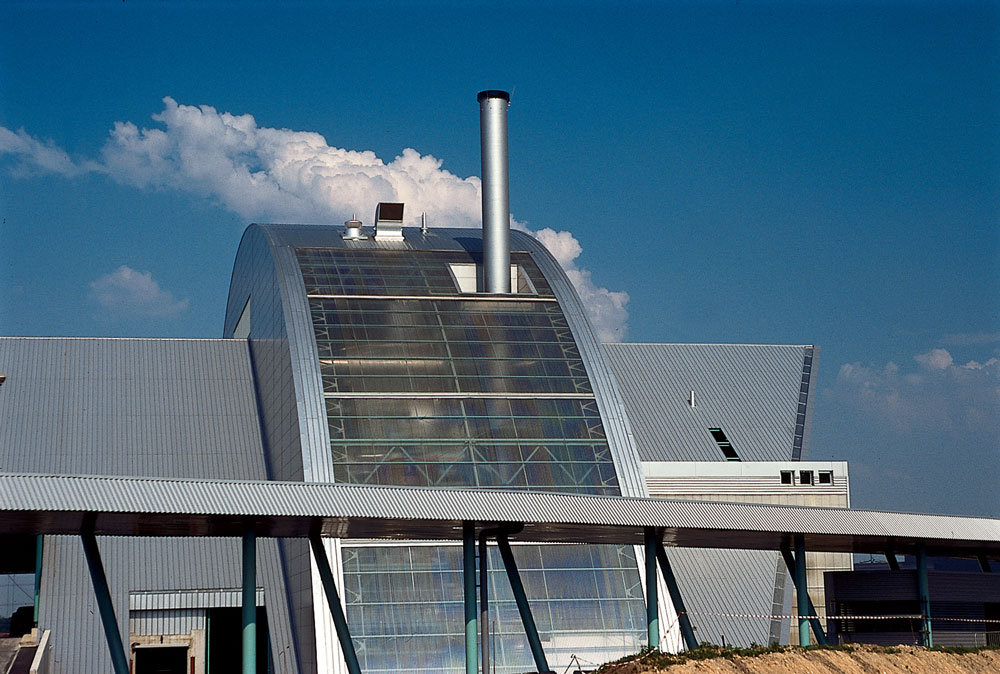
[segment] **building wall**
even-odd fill
[[[264,479],[265,472],[247,343],[239,340],[47,338],[0,338],[0,370],[7,375],[0,401],[0,472],[84,474],[231,479]],[[241,582],[239,542],[227,539],[158,539],[102,537],[98,539],[123,642],[128,643],[130,592],[168,590],[239,587]],[[57,671],[92,674],[110,671],[110,660],[80,539],[74,536],[45,536],[39,625],[52,631],[52,658]],[[258,576],[274,597],[283,595],[284,582],[274,541],[262,540],[259,545]],[[294,640],[280,606],[273,606],[272,650],[287,648]]]
[[[947,646],[979,646],[996,645],[1000,636],[1000,624],[991,621],[1000,620],[1000,573],[931,571],[927,572],[934,645]],[[858,616],[920,614],[919,599],[916,570],[864,570],[826,574],[826,606],[829,615]],[[921,626],[919,619],[874,620],[830,620],[833,643],[920,644]]]
[[[681,581],[692,598],[685,601],[689,611],[697,615],[701,603],[703,616],[692,615],[693,620],[702,622],[702,634],[720,638],[728,632],[732,641],[763,643],[787,640],[792,619],[776,617],[794,614],[796,593],[781,555],[773,552],[739,551],[673,550],[670,554],[678,559],[678,567],[694,577]],[[681,500],[763,503],[828,507],[849,507],[849,477],[846,462],[710,462],[646,462],[643,466],[651,496]],[[824,574],[828,571],[852,570],[853,564],[850,553],[806,552],[807,587],[816,610],[822,617],[825,604]],[[801,484],[801,471],[812,472],[812,484]],[[830,484],[816,484],[820,471],[831,476]],[[782,471],[793,473],[792,484],[782,484]],[[706,591],[713,586],[728,588],[720,592]],[[776,616],[766,621],[760,617],[768,614]]]

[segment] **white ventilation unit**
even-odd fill
[[[383,203],[378,204],[376,208],[375,219],[375,241],[395,241],[400,242],[404,240],[402,232],[404,203]]]

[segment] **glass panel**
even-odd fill
[[[481,253],[458,251],[434,251],[295,248],[308,294],[356,295],[461,295],[450,268],[453,264],[482,265]],[[511,263],[518,266],[519,281],[516,287],[517,292],[530,293],[533,287],[538,296],[551,297],[553,293],[528,253],[511,252]]]
[[[478,486],[522,489],[529,488],[609,495],[620,494],[603,429],[590,400],[331,398],[326,401],[336,481],[417,486]]]
[[[573,393],[592,393],[583,361],[558,305],[551,303],[494,302],[486,301],[371,300],[345,299],[311,299],[310,303],[325,392],[380,392]]]
[[[346,592],[348,622],[365,672],[464,672],[464,632],[462,595],[461,546],[375,546],[343,548],[345,588],[362,587],[362,592]],[[635,559],[629,547],[599,545],[572,545],[554,546],[514,545],[513,551],[550,666],[562,672],[573,654],[592,662],[604,662],[641,649],[645,635],[644,608]],[[496,671],[503,674],[532,671],[534,666],[503,564],[496,547],[490,546],[490,621],[497,640],[494,648]]]

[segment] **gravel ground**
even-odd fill
[[[627,663],[602,669],[601,674],[846,674],[995,674],[1000,672],[1000,650],[988,650],[966,653],[948,653],[901,646],[893,649],[861,646],[849,649],[827,649],[803,650],[790,648],[784,651],[748,656],[719,657],[673,665],[663,668],[649,668],[636,663]]]

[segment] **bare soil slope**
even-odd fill
[[[607,665],[600,670],[601,674],[845,674],[993,674],[1000,673],[1000,651],[992,650],[964,653],[951,653],[907,647],[890,648],[868,647],[858,647],[847,649],[824,649],[806,650],[790,648],[780,652],[771,652],[758,655],[737,655],[690,661],[659,668],[638,662]]]

